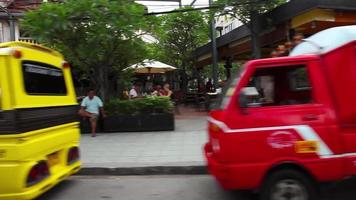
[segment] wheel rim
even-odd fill
[[[299,181],[291,179],[285,179],[277,182],[273,187],[271,193],[271,200],[307,200],[308,198],[308,194],[306,189],[304,185],[299,182]]]

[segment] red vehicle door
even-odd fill
[[[333,172],[325,171],[332,166],[327,162],[320,163],[322,159],[331,159],[340,152],[340,138],[336,131],[336,120],[326,85],[317,61],[302,61],[298,62],[271,63],[270,64],[255,62],[248,68],[238,86],[235,97],[229,105],[225,122],[228,130],[225,130],[227,139],[224,140],[224,147],[228,147],[229,156],[225,158],[227,162],[250,163],[258,165],[273,165],[277,162],[290,161],[300,162],[308,161],[305,165],[311,169],[315,168],[317,174],[326,174],[323,179],[333,179],[340,175],[341,162],[337,162]],[[238,102],[239,94],[248,90],[252,94],[248,93],[245,108],[241,108]]]

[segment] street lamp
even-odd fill
[[[15,19],[13,15],[8,11],[8,9],[1,6],[0,5],[0,10],[4,11],[8,16],[9,21],[10,33],[10,39],[11,41],[15,41],[15,30],[14,19]]]

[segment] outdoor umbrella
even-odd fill
[[[168,65],[158,61],[145,59],[143,62],[135,64],[129,67],[123,70],[134,69],[135,74],[136,73],[147,74],[152,74],[163,73],[175,70],[176,68],[172,66]]]

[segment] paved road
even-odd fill
[[[251,199],[242,194],[236,194],[225,192],[219,188],[219,187],[211,177],[205,175],[183,176],[137,176],[93,177],[81,176],[83,177],[76,177],[64,182],[53,189],[39,199],[37,200],[123,200],[201,200],[232,200],[239,199],[243,200]]]
[[[74,177],[62,183],[37,200],[144,200],[231,200],[258,200],[257,195],[246,192],[226,192],[221,189],[210,176],[204,175],[196,175],[192,176],[137,176],[93,177],[86,176],[80,177]],[[328,187],[324,189],[323,200],[354,200],[356,197],[356,179],[351,179]]]

